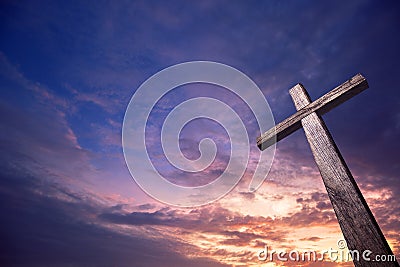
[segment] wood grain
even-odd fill
[[[295,114],[286,119],[257,138],[257,146],[262,150],[263,150],[297,130],[301,127],[301,119],[302,119],[315,111],[318,115],[322,115],[330,110],[368,88],[368,84],[365,78],[361,74],[357,74],[352,78],[329,92],[315,101],[298,110]]]
[[[399,266],[398,262],[383,262],[365,261],[362,257],[363,251],[369,250],[373,253],[369,257],[374,260],[375,255],[393,255],[393,254],[386,240],[355,181],[339,150],[333,140],[324,122],[317,112],[312,112],[301,119],[301,123],[310,146],[332,204],[342,231],[347,243],[347,247],[351,250],[358,250],[360,254],[360,261],[354,261],[355,266],[381,266],[386,267]],[[298,84],[290,90],[290,94],[295,104],[297,110],[303,110],[309,107],[311,102],[310,98],[302,85]],[[365,88],[365,82],[360,83]]]

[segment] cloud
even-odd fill
[[[4,71],[0,73],[2,80],[7,80],[7,85],[2,84],[3,90],[10,91],[17,96],[32,98],[36,99],[24,105],[17,104],[15,101],[0,101],[0,111],[2,119],[0,137],[2,141],[2,158],[11,164],[16,164],[21,168],[25,168],[40,175],[49,176],[53,175],[70,181],[73,176],[78,182],[78,178],[83,176],[88,168],[90,171],[89,156],[89,152],[81,147],[74,132],[70,126],[66,119],[66,110],[68,107],[68,102],[50,92],[48,89],[41,85],[33,83],[9,63],[7,59],[2,54],[1,58]],[[68,165],[64,164],[68,161]]]
[[[305,238],[301,240],[310,241],[318,241],[322,239],[322,238],[314,236],[313,237]]]
[[[146,237],[139,231],[123,234],[100,225],[94,219],[93,215],[104,209],[100,204],[87,199],[83,200],[81,196],[53,184],[41,182],[36,178],[15,170],[10,170],[2,166],[0,184],[0,204],[2,211],[5,215],[0,218],[1,225],[0,236],[4,245],[0,254],[0,262],[9,266],[66,266],[72,264],[76,266],[131,266],[132,262],[139,266],[155,266],[159,265],[168,266],[186,265],[201,266],[226,266],[209,259],[193,258],[189,259],[184,255],[178,253],[170,248],[184,245],[176,241],[169,239],[158,240]],[[69,201],[48,194],[49,190],[58,192],[58,197],[62,192],[67,193],[75,200]]]
[[[199,232],[217,234],[229,237],[234,237],[239,238],[247,236],[246,240],[250,240],[262,237],[251,233],[238,232],[237,229],[243,226],[247,226],[251,228],[252,226],[261,225],[266,229],[272,230],[267,234],[277,240],[283,240],[286,234],[278,232],[273,236],[273,227],[269,228],[268,225],[274,222],[269,218],[245,216],[214,205],[202,208],[194,209],[187,212],[166,208],[160,209],[153,212],[137,212],[125,213],[117,212],[100,214],[99,218],[108,222],[117,224],[134,225],[150,225],[168,227],[174,227],[195,232]]]

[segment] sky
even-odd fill
[[[305,85],[312,99],[316,99],[358,73],[362,73],[370,83],[368,89],[323,116],[328,127],[395,255],[400,255],[400,184],[399,180],[400,132],[399,20],[400,4],[394,1],[170,1],[0,1],[0,150],[0,238],[1,242],[0,261],[2,266],[297,266],[353,266],[352,262],[334,262],[328,259],[323,262],[259,262],[257,252],[267,246],[275,250],[319,251],[337,247],[336,242],[343,237],[306,139],[301,129],[278,143],[270,172],[261,187],[255,192],[247,191],[255,165],[250,163],[238,185],[222,199],[201,207],[183,208],[166,205],[145,194],[131,177],[124,159],[121,136],[123,119],[130,99],[143,82],[156,73],[175,64],[197,60],[220,62],[242,71],[256,83],[269,103],[276,123],[296,112],[288,91],[297,83]],[[203,84],[191,84],[174,89],[159,101],[148,121],[150,155],[157,170],[173,183],[187,186],[204,185],[215,179],[226,168],[231,149],[226,132],[222,126],[210,120],[193,121],[183,128],[180,143],[183,155],[192,160],[199,157],[198,143],[204,138],[214,138],[218,152],[212,166],[199,174],[192,176],[171,167],[162,152],[160,141],[160,129],[167,114],[182,101],[199,96],[213,97],[231,106],[248,124],[249,141],[260,135],[252,126],[248,107],[225,89]],[[260,153],[252,143],[250,157]]]

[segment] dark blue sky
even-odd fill
[[[398,63],[400,59],[400,6],[398,1],[172,1],[134,1],[2,1],[0,5],[0,114],[1,118],[0,221],[0,238],[3,242],[0,259],[4,266],[167,266],[221,266],[225,264],[258,264],[248,248],[255,248],[262,237],[252,223],[278,218],[264,229],[270,241],[302,248],[303,244],[277,238],[278,233],[284,237],[292,230],[323,222],[323,227],[336,227],[337,221],[320,215],[328,211],[317,208],[328,202],[302,130],[280,142],[270,178],[259,191],[253,194],[242,192],[244,185],[221,202],[192,211],[175,209],[157,203],[142,192],[132,180],[124,162],[121,145],[121,128],[125,110],[133,93],[150,76],[171,65],[192,60],[210,60],[230,65],[242,71],[255,81],[266,96],[277,123],[296,111],[287,90],[300,81],[314,100],[359,72],[367,78],[370,88],[323,116],[326,122],[393,248],[399,254],[400,242],[399,229],[400,207],[396,198],[400,193],[399,173],[400,139],[400,79]],[[170,94],[172,104],[192,96],[207,94],[222,97],[225,92],[194,86]],[[280,208],[262,211],[257,208],[262,199],[274,202]],[[205,137],[212,134],[201,123],[192,130],[206,129]],[[240,202],[250,207],[248,213],[237,207]],[[207,214],[216,223],[212,226],[206,223]],[[244,225],[249,225],[244,234],[237,229]],[[236,218],[230,225],[223,218]],[[326,240],[328,235],[321,233],[318,238]],[[200,141],[196,135],[188,144]],[[207,248],[205,240],[215,242]],[[227,240],[218,242],[217,235]],[[325,243],[315,243],[318,248]]]

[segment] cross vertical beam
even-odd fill
[[[347,243],[349,250],[356,250],[360,253],[359,260],[353,259],[356,267],[373,266],[379,266],[390,267],[399,266],[398,262],[379,262],[373,261],[376,255],[393,255],[393,254],[384,236],[366,202],[342,156],[324,122],[317,112],[312,112],[301,119],[301,124],[303,128],[315,160],[320,172],[329,197],[332,204],[342,231]],[[310,97],[303,86],[298,84],[289,91],[297,110],[300,111],[311,103]],[[373,253],[367,255],[372,261],[365,261],[362,256],[362,252],[369,250]]]

